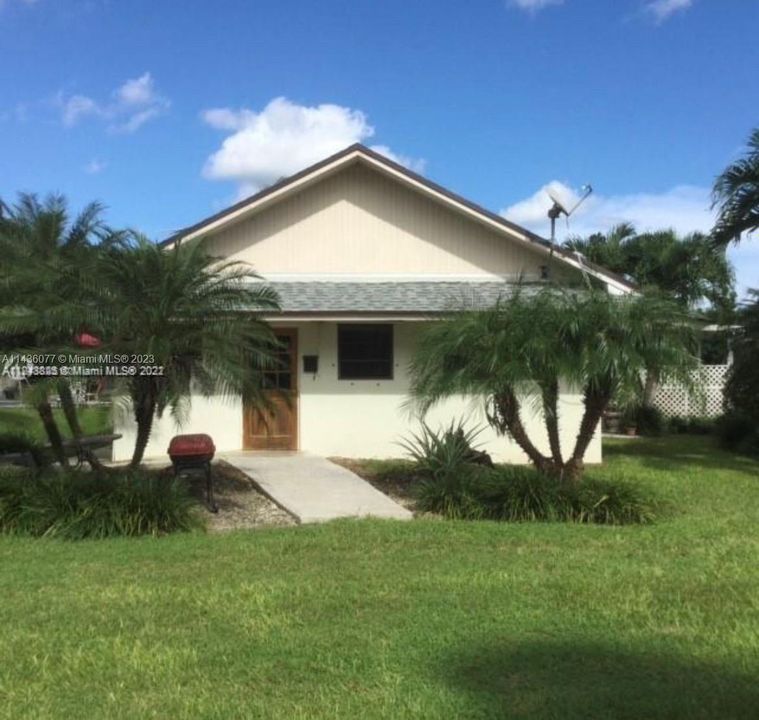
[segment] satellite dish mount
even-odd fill
[[[549,189],[547,192],[553,203],[552,207],[548,210],[548,216],[551,221],[551,232],[550,239],[552,252],[556,241],[555,232],[556,221],[561,215],[565,215],[568,221],[569,218],[590,195],[593,191],[591,184],[586,184],[581,189],[582,194],[579,199],[571,209],[567,209],[560,199],[558,199]]]

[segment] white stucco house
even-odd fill
[[[212,254],[249,263],[280,293],[282,312],[268,320],[287,345],[285,368],[272,381],[292,396],[292,403],[278,402],[275,417],[264,424],[254,408],[244,407],[240,399],[193,397],[189,418],[179,428],[168,414],[156,422],[145,457],[164,455],[171,437],[180,432],[206,432],[213,437],[218,450],[303,450],[327,456],[362,457],[393,457],[402,454],[397,442],[420,426],[404,406],[409,385],[407,369],[421,328],[457,303],[491,303],[519,278],[534,282],[591,275],[614,293],[629,293],[633,287],[621,277],[581,261],[534,234],[437,185],[361,145],[354,145],[167,239],[166,246],[204,237]],[[474,425],[485,425],[480,402],[461,397],[437,406],[426,418],[433,427],[463,416]],[[573,444],[582,410],[581,395],[564,388],[560,400],[562,443]],[[500,461],[525,461],[522,451],[512,442],[486,428],[479,437],[484,448]],[[115,429],[125,436],[114,445],[115,460],[130,457],[134,442],[134,427],[123,417]],[[546,442],[540,417],[526,418],[532,434]],[[589,462],[601,461],[600,437],[595,438],[585,459]]]

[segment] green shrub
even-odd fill
[[[624,409],[620,417],[620,422],[621,428],[624,432],[628,428],[637,428],[637,406],[629,406]]]
[[[571,520],[575,522],[616,525],[637,524],[649,524],[655,522],[662,509],[660,502],[648,496],[632,483],[616,480],[604,480],[593,478],[586,478],[581,484],[567,491],[567,500],[572,509]]]
[[[485,498],[493,489],[493,474],[490,469],[470,464],[463,464],[454,472],[440,473],[436,476],[429,476],[418,484],[416,489],[418,510],[435,513],[450,519],[464,519],[471,520],[490,518],[491,508]]]
[[[667,427],[668,431],[674,434],[684,434],[687,432],[688,424],[688,419],[680,416],[672,416],[667,421]]]
[[[494,470],[490,481],[480,496],[490,509],[489,516],[493,519],[514,522],[537,521],[560,521],[566,519],[572,514],[558,482],[539,473],[535,469],[525,466],[501,466]]]
[[[465,430],[462,420],[456,422],[452,421],[449,427],[444,430],[436,432],[423,422],[420,433],[411,435],[411,439],[400,443],[416,465],[417,472],[422,476],[437,480],[444,481],[451,476],[459,474],[463,467],[472,461],[477,454],[473,444],[481,429]]]
[[[662,413],[658,408],[648,405],[641,405],[635,409],[634,416],[634,423],[637,428],[638,434],[650,437],[659,437],[663,432],[665,423]]]
[[[716,426],[717,422],[716,418],[695,416],[687,417],[674,416],[668,419],[667,426],[670,432],[677,434],[706,435],[712,434],[716,432]]]
[[[754,420],[746,414],[734,411],[726,414],[719,418],[716,424],[716,431],[720,444],[725,448],[732,451],[752,455],[759,455],[759,428]]]
[[[687,429],[688,434],[697,435],[709,435],[714,433],[716,428],[716,419],[709,417],[691,417]]]
[[[633,485],[623,482],[587,478],[578,485],[562,483],[540,474],[532,468],[523,466],[500,466],[493,469],[468,465],[458,473],[440,478],[432,478],[420,484],[418,492],[418,506],[422,511],[434,512],[452,519],[488,519],[512,522],[558,521],[615,525],[652,523],[656,519],[659,505]]]
[[[6,454],[25,453],[29,453],[35,465],[40,466],[45,463],[45,454],[41,443],[40,443],[28,435],[21,432],[0,432],[0,455]]]
[[[144,471],[101,473],[78,471],[61,472],[49,471],[40,476],[27,472],[5,472],[0,475],[0,532],[77,539],[120,536],[159,535],[202,528],[202,524],[196,505],[182,482],[172,477]]]
[[[479,454],[472,446],[478,430],[465,431],[459,421],[438,433],[423,424],[421,433],[402,444],[414,462],[414,475],[423,478],[416,487],[417,507],[423,512],[432,512],[451,519],[476,520],[485,519],[513,522],[538,521],[566,521],[584,523],[615,524],[650,523],[656,518],[656,505],[633,485],[587,478],[578,485],[563,483],[540,473],[531,466],[503,465],[492,467],[478,462]]]

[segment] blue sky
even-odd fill
[[[456,191],[546,235],[547,184],[566,194],[590,181],[596,192],[573,220],[569,232],[585,232],[630,219],[642,229],[671,225],[684,232],[710,227],[709,190],[715,175],[738,155],[752,127],[759,125],[758,42],[759,2],[752,0],[487,0],[468,2],[413,0],[291,2],[115,0],[0,0],[0,196],[10,200],[18,190],[64,192],[76,207],[95,198],[107,203],[110,223],[137,227],[157,239],[350,142],[362,140]],[[731,252],[742,287],[759,284],[759,240]]]

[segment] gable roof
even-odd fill
[[[636,286],[621,276],[586,260],[579,259],[575,253],[571,252],[479,205],[437,184],[361,144],[354,144],[288,177],[229,207],[175,233],[159,244],[164,247],[185,240],[197,238],[233,223],[297,191],[301,188],[354,162],[362,162],[410,186],[457,211],[502,233],[514,240],[527,244],[545,255],[553,257],[578,270],[584,271],[616,289],[625,293],[636,290]]]

